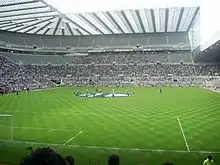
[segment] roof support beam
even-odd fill
[[[33,18],[32,20],[24,21],[17,23],[16,23],[9,25],[1,26],[0,28],[9,27],[7,26],[17,25],[21,24],[35,21]]]
[[[8,25],[0,26],[0,28],[10,27],[8,26],[19,25],[17,24],[6,24]]]
[[[176,32],[178,32],[182,18],[184,10],[183,6],[180,11],[180,12],[177,24],[176,28]]]
[[[32,30],[36,28],[35,26],[31,28],[23,32],[23,33],[27,33]]]
[[[15,25],[11,27],[4,29],[6,31],[10,30],[15,28],[25,26],[21,24],[22,25],[16,25],[18,26]]]
[[[90,35],[92,35],[92,33],[87,30],[74,21],[68,17],[65,17],[67,20],[78,27],[83,30]],[[81,33],[81,32],[80,31],[80,33]]]
[[[31,24],[16,30],[14,32],[20,31],[24,29],[29,28],[29,27],[37,25],[50,20],[54,18],[50,18],[48,19],[39,21],[33,24]]]
[[[124,33],[123,29],[122,29],[114,18],[110,13],[111,12],[106,12],[106,13],[114,23],[121,32],[121,33],[125,34]]]
[[[62,20],[62,18],[60,17],[57,22],[57,23],[53,32],[53,35],[55,35],[59,27]]]
[[[33,33],[34,34],[36,34],[51,24],[53,22],[49,22],[43,26]]]
[[[106,34],[104,33],[95,25],[84,16],[85,15],[79,14],[79,16],[87,22],[92,26],[94,26],[92,27],[96,29],[96,31],[98,31],[102,34]]]
[[[156,28],[155,17],[154,10],[152,9],[150,9],[152,21],[153,27],[154,32],[156,32]]]
[[[192,19],[187,29],[188,32],[193,23],[200,9],[200,7],[197,7]]]
[[[126,15],[124,11],[121,11],[121,13],[123,17],[127,23],[129,27],[132,32],[132,33],[136,33],[135,32],[131,24]]]
[[[48,34],[46,33],[52,28],[47,28],[47,30],[42,34],[44,35]]]
[[[59,15],[66,19],[73,24],[81,29],[87,33],[91,35],[92,33],[87,30],[71,19],[66,15],[62,13],[58,10],[49,4],[44,0],[40,0],[41,2],[48,6],[52,9],[59,13]]]
[[[4,16],[0,16],[0,18],[4,18],[18,16],[28,15],[37,14],[41,14],[55,12],[53,11],[42,11],[38,12],[34,12],[26,13],[16,14]]]
[[[142,20],[140,16],[139,10],[135,10],[136,14],[141,26],[143,32],[146,33]]]
[[[10,24],[14,22],[11,21],[8,21],[0,23],[0,25]]]
[[[65,34],[65,29],[62,29],[62,36],[66,35]]]
[[[35,21],[35,19],[30,20],[24,21],[17,23],[15,24],[18,24],[27,23]]]
[[[81,35],[83,35],[83,34],[78,28],[74,29]]]
[[[48,7],[46,6],[40,6],[36,7],[22,8],[15,9],[0,11],[0,13],[14,12],[17,11],[30,10],[44,8]]]
[[[115,34],[111,29],[104,21],[100,19],[96,13],[92,13],[92,14],[97,20],[103,24],[105,28],[109,30],[112,34]]]
[[[71,35],[73,36],[74,34],[69,24],[70,23],[66,23],[66,27],[67,27]]]
[[[35,17],[37,16],[31,17],[22,18],[18,18],[12,19],[14,18],[7,20],[0,20],[0,22],[11,21],[23,20],[30,19],[36,19],[48,17],[52,17],[59,16],[59,14],[55,14],[57,15],[47,15],[39,16]]]
[[[16,2],[15,3],[5,4],[0,5],[0,7],[4,7],[18,5],[27,4],[39,2],[39,0],[32,0],[30,1]]]
[[[169,13],[169,9],[167,7],[165,10],[165,32],[167,32],[168,27],[168,23]]]

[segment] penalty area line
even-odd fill
[[[25,141],[7,140],[0,140],[0,142],[7,145],[7,144],[11,145],[12,144],[18,144],[35,145],[51,146],[63,148],[67,147],[72,148],[78,148],[93,149],[97,149],[112,150],[116,150],[133,151],[137,151],[160,152],[180,153],[194,153],[215,154],[220,154],[220,152],[214,151],[195,151],[177,150],[172,150],[156,149],[138,148],[127,148],[111,147],[97,146],[87,145],[89,146],[83,145],[71,145],[67,144],[67,145],[52,143],[35,142],[31,141]]]
[[[67,144],[78,136],[83,133],[83,130],[80,131],[68,140],[62,145],[66,145]]]
[[[188,151],[189,153],[190,151],[186,138],[183,130],[182,125],[178,116],[177,115],[177,120],[179,124],[182,134],[186,147]]]

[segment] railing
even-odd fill
[[[83,51],[96,50],[101,50],[112,51],[116,49],[125,49],[139,50],[146,51],[154,51],[173,50],[190,50],[190,46],[187,44],[179,46],[178,44],[174,44],[158,45],[143,45],[139,48],[137,48],[133,45],[134,46],[129,45],[115,46],[107,46],[96,48],[98,47],[70,47],[70,49],[68,49],[65,47],[37,47],[36,50],[33,46],[27,45],[21,45],[9,44],[2,42],[0,42],[0,48],[5,49],[17,50],[24,51],[30,51],[30,50],[34,52],[68,52],[66,53]]]

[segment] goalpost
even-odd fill
[[[13,130],[13,115],[5,114],[0,114],[0,140],[13,140],[14,133]]]

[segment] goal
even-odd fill
[[[13,116],[8,114],[0,114],[0,140],[13,140]]]

